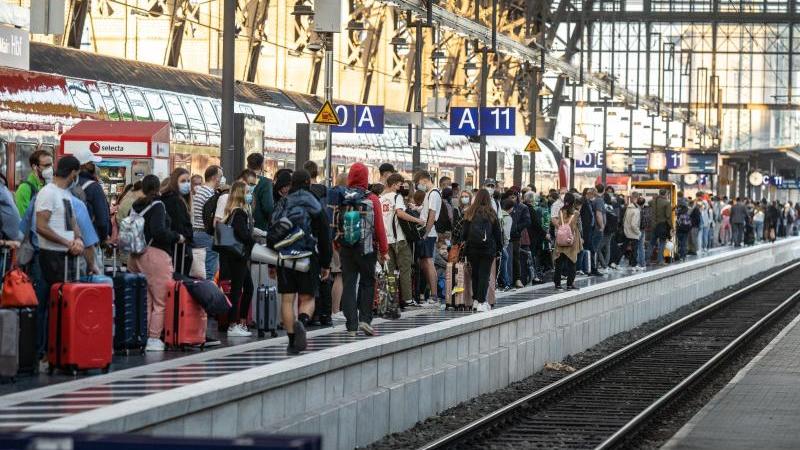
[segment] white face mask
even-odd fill
[[[425,184],[419,183],[418,182],[417,189],[423,192],[426,192],[428,188]]]
[[[490,195],[493,195],[495,191],[494,187],[486,187],[486,189]]]
[[[469,197],[462,197],[461,199],[461,203],[464,205],[469,205],[470,201]]]
[[[226,177],[223,175],[220,179],[219,184],[221,185],[225,185],[227,180],[226,181]]]
[[[43,171],[42,172],[42,178],[44,179],[45,183],[51,183],[53,179],[54,171],[52,167],[49,167]]]

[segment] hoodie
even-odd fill
[[[373,202],[374,220],[374,240],[378,245],[377,249],[381,255],[386,255],[388,251],[388,243],[382,216],[382,210],[380,202],[377,196],[368,190],[368,170],[366,166],[360,162],[351,165],[348,176],[348,187],[353,188],[359,188],[367,191],[367,197]]]

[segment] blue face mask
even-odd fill
[[[253,195],[251,193],[247,193],[246,195],[245,193],[245,202],[248,204],[252,204],[253,199]]]
[[[186,195],[189,194],[191,186],[190,182],[186,181],[188,182],[183,182],[179,184],[179,190],[182,195]]]

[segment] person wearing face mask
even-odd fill
[[[206,279],[211,280],[216,272],[218,264],[218,254],[212,250],[213,237],[206,228],[205,224],[208,218],[204,218],[204,206],[216,196],[218,204],[219,195],[216,191],[221,184],[224,184],[224,175],[220,166],[212,165],[205,170],[204,177],[204,183],[196,189],[191,205],[193,234],[192,238],[193,246],[195,250],[201,249],[205,251],[205,273]],[[202,251],[197,253],[202,256]],[[212,216],[210,221],[213,222]]]
[[[245,183],[246,187],[246,195],[250,195],[251,200],[254,196],[253,194],[258,182],[258,178],[255,172],[249,169],[246,169],[241,172],[236,180]],[[215,216],[215,223],[223,221],[226,216],[226,210],[229,199],[229,188],[223,185],[219,187],[221,194],[218,201]],[[252,204],[253,200],[249,203]]]
[[[415,174],[414,179],[417,189],[425,194],[420,213],[420,218],[426,222],[426,232],[425,239],[417,244],[417,255],[419,263],[419,267],[423,278],[429,287],[430,293],[427,303],[432,305],[437,303],[437,274],[433,258],[438,234],[434,225],[439,216],[443,200],[440,191],[433,188],[433,183],[430,174],[426,171],[420,171]],[[439,308],[446,307],[443,302]]]
[[[33,152],[29,158],[29,162],[31,171],[27,178],[17,187],[15,194],[15,202],[19,212],[20,216],[24,216],[33,198],[46,183],[52,182],[53,178],[53,158],[51,154],[44,150],[38,150]]]
[[[102,158],[93,154],[88,148],[78,151],[73,155],[78,159],[81,164],[81,169],[77,182],[79,188],[76,192],[78,197],[86,204],[95,227],[95,230],[100,240],[101,244],[107,242],[110,237],[112,228],[111,225],[110,208],[104,191],[96,174],[96,163],[102,162]],[[98,253],[98,258],[101,259],[102,255]],[[100,247],[98,244],[98,251]]]
[[[75,156],[67,155],[60,158],[54,176],[53,182],[45,185],[37,194],[34,208],[36,225],[35,231],[39,247],[39,263],[47,293],[53,283],[64,282],[65,266],[67,263],[72,274],[76,272],[77,256],[84,252],[84,244],[72,205],[72,196],[69,189],[76,185],[81,164]],[[39,314],[37,318],[37,347],[40,358],[45,358],[39,369],[47,367],[46,357],[47,337],[47,318],[49,297],[45,297],[44,302],[40,302],[37,308]],[[67,255],[74,256],[67,259]]]
[[[489,178],[484,181],[483,187],[489,194],[491,198],[490,203],[498,217],[501,210],[501,205],[499,199],[495,197],[496,187],[497,182],[493,179]]]
[[[180,168],[176,168],[169,177],[167,185],[161,189],[161,200],[165,207],[168,218],[169,217],[170,229],[176,233],[186,237],[187,244],[191,244],[193,235],[192,230],[191,216],[189,210],[191,185],[190,174],[186,169]],[[175,267],[179,270],[183,267],[183,274],[188,276],[192,265],[192,259],[191,245],[184,246],[183,265],[179,262]]]

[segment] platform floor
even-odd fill
[[[800,316],[789,324],[702,409],[663,447],[670,449],[800,449]]]
[[[64,376],[49,378],[44,374],[14,385],[3,385],[0,398],[0,432],[17,430],[74,414],[112,405],[117,403],[203,381],[224,375],[288,359],[285,349],[287,339],[282,338],[254,341],[233,346],[186,353],[167,352],[163,355],[136,355],[115,358],[114,371],[105,375],[84,376],[77,379]],[[390,334],[467,315],[473,313],[454,311],[441,312],[436,308],[420,308],[395,321],[374,320],[375,329],[381,334]],[[309,333],[308,353],[370,338],[362,335],[349,338],[342,324]],[[556,293],[551,282],[504,293],[498,293],[496,308],[550,296]],[[579,277],[576,282],[577,287],[587,287],[638,273],[624,268],[603,277]],[[732,251],[730,247],[713,249],[711,255]],[[652,267],[647,270],[654,270],[661,267]],[[700,257],[688,257],[692,260]]]

